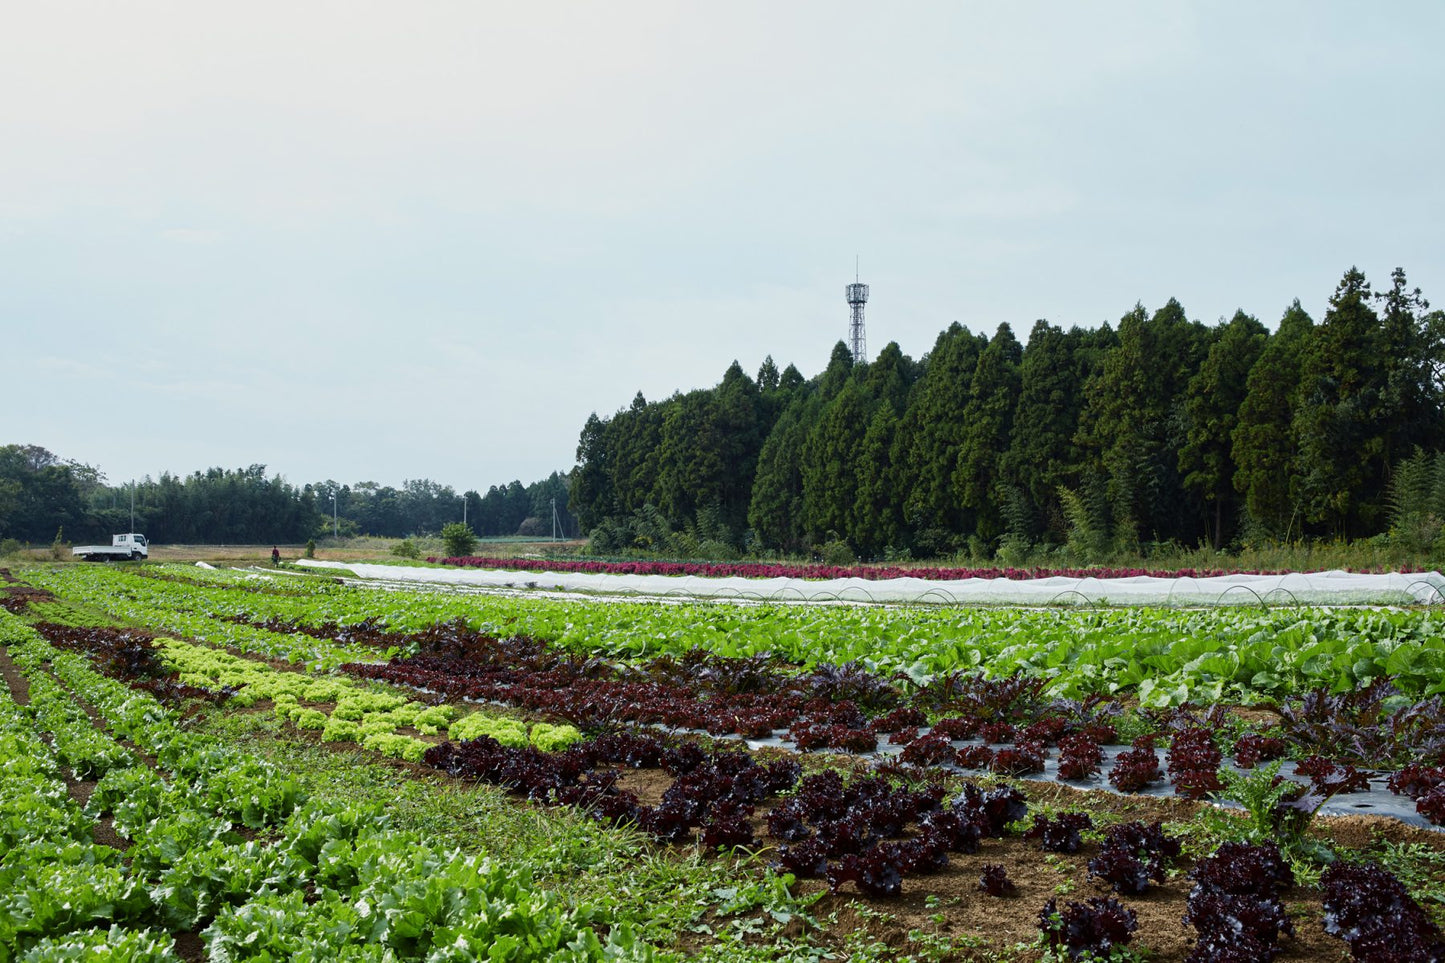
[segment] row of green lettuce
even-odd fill
[[[379,623],[396,632],[413,631],[456,618],[495,636],[527,635],[556,642],[581,653],[633,660],[700,647],[726,657],[772,652],[805,665],[857,661],[883,673],[901,672],[919,683],[956,670],[1000,678],[1018,674],[1048,678],[1051,691],[1062,696],[1132,693],[1148,706],[1226,700],[1247,703],[1281,701],[1322,686],[1342,692],[1388,674],[1407,695],[1427,695],[1445,691],[1445,613],[1427,609],[1318,608],[1226,609],[1025,609],[588,601],[358,588],[316,578],[262,578],[216,572],[198,580],[182,567],[133,571],[74,567],[25,571],[24,579],[67,598],[78,598],[136,624],[228,645],[223,636],[257,632],[226,620],[238,618],[310,625]],[[378,660],[391,653],[288,633],[272,633],[277,654],[324,668],[352,659]]]
[[[508,865],[480,854],[441,849],[412,833],[395,830],[381,809],[305,801],[299,783],[262,760],[186,729],[154,699],[97,674],[82,656],[54,649],[17,617],[0,611],[0,642],[29,682],[30,704],[21,706],[0,686],[0,963],[84,959],[177,960],[174,934],[199,931],[212,961],[645,959],[652,953],[619,924],[601,940],[593,924],[608,921],[600,909],[567,905],[532,882],[527,867]],[[99,781],[84,808],[69,796],[61,767]],[[96,821],[106,819],[129,846],[123,851],[95,842]],[[94,708],[108,732],[97,729],[76,698]]]
[[[408,727],[425,736],[438,736],[443,730],[455,741],[487,735],[508,746],[532,745],[544,751],[556,751],[583,738],[574,726],[499,717],[481,709],[465,714],[451,704],[428,705],[346,677],[283,671],[263,662],[176,638],[158,639],[165,660],[179,672],[183,683],[215,690],[234,689],[231,704],[243,708],[270,699],[273,713],[301,729],[318,730],[324,742],[351,742],[388,756],[419,763],[431,742],[397,731]],[[271,656],[263,647],[269,632],[213,623],[198,625],[194,637],[203,639],[208,631],[227,630],[231,640],[249,643],[248,650]],[[207,622],[203,617],[189,616],[191,622]]]

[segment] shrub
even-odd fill
[[[446,554],[450,557],[463,557],[471,555],[475,552],[477,542],[476,537],[468,525],[458,522],[453,522],[443,527],[441,534]]]
[[[855,564],[857,559],[847,542],[839,538],[835,538],[822,545],[818,550],[825,564],[837,566],[846,566]]]
[[[410,539],[405,539],[393,545],[390,550],[391,554],[400,557],[411,559],[415,559],[419,558],[421,553],[419,547]],[[449,546],[447,554],[456,555],[457,553],[452,553]],[[466,552],[460,554],[468,554],[470,549]]]

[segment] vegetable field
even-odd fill
[[[1027,609],[626,602],[353,587],[323,576],[144,565],[124,570],[66,565],[0,571],[0,960],[894,959],[947,960],[1443,960],[1445,946],[1445,614],[1424,608]],[[1370,816],[1370,800],[1388,799],[1407,819]],[[1354,816],[1326,815],[1355,798]]]

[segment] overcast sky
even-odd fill
[[[293,482],[432,479],[467,490],[570,468],[586,416],[716,383],[734,358],[753,373],[766,354],[815,375],[848,329],[843,290],[860,255],[871,352],[894,339],[916,359],[952,320],[988,333],[1005,321],[1023,338],[1036,318],[1090,326],[1177,296],[1191,317],[1211,324],[1242,307],[1272,327],[1296,296],[1318,320],[1341,273],[1357,264],[1380,289],[1395,266],[1445,306],[1445,3],[1419,3],[721,2],[138,2],[11,4],[0,28],[0,339],[8,391],[0,416],[0,443],[34,443],[101,468],[110,480],[262,463]]]

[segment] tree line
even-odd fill
[[[1014,562],[1041,548],[1059,548],[1082,560],[1165,545],[1222,547],[1309,538],[1358,538],[1386,531],[1405,492],[1394,481],[1399,465],[1445,448],[1445,321],[1396,268],[1387,289],[1375,293],[1363,273],[1353,267],[1343,275],[1318,323],[1295,300],[1273,331],[1243,310],[1211,327],[1189,318],[1175,299],[1151,313],[1138,304],[1114,325],[1066,330],[1040,319],[1022,345],[1007,323],[987,338],[953,323],[916,362],[891,343],[871,362],[856,363],[840,341],[823,373],[807,380],[792,364],[780,372],[770,357],[751,378],[734,361],[718,385],[649,403],[642,395],[608,419],[593,414],[583,426],[571,479],[572,511],[600,550],[817,553],[825,547],[864,558],[937,557],[962,552]]]
[[[40,445],[0,445],[0,539],[47,545],[59,536],[70,542],[108,540],[111,534],[135,530],[146,534],[153,543],[243,544],[296,543],[333,534],[399,537],[439,533],[446,524],[464,521],[477,536],[551,535],[554,501],[561,534],[575,536],[578,526],[568,509],[568,476],[558,472],[524,487],[520,481],[459,494],[450,486],[423,479],[407,481],[399,488],[365,481],[351,486],[331,480],[297,486],[255,464],[243,469],[212,468],[183,477],[166,473],[131,484],[109,485],[97,467],[62,459]]]

